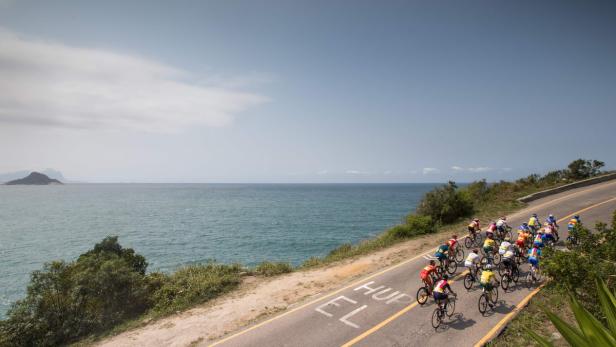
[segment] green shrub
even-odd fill
[[[319,257],[314,256],[312,257],[311,257],[302,263],[301,268],[308,268],[318,266],[322,264],[323,264],[323,260]]]
[[[281,262],[274,262],[264,261],[256,266],[254,272],[259,275],[268,276],[266,277],[292,272],[293,268],[289,263]]]
[[[473,202],[469,193],[465,191],[460,191],[455,183],[450,181],[447,185],[436,188],[425,195],[419,204],[417,210],[417,214],[431,217],[433,221],[442,224],[452,223],[462,217],[467,217],[473,213],[474,209]]]
[[[238,264],[229,265],[213,263],[206,263],[208,264],[193,265],[181,268],[174,273],[165,280],[161,287],[155,291],[153,296],[154,302],[154,310],[160,313],[172,312],[185,309],[191,306],[205,302],[236,287],[241,281],[240,274],[244,269]]]
[[[7,345],[26,346],[47,346],[64,344],[91,333],[107,329],[122,321],[136,316],[146,311],[151,303],[150,287],[144,275],[147,264],[144,258],[130,249],[122,248],[117,242],[117,237],[107,237],[92,250],[80,256],[77,261],[69,263],[57,261],[46,264],[43,269],[32,273],[26,297],[16,302],[8,312],[8,319],[2,323],[0,333],[11,343]]]

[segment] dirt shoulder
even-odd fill
[[[429,235],[406,241],[383,250],[367,255],[342,261],[326,266],[308,270],[299,271],[269,279],[253,277],[246,277],[238,289],[199,307],[168,317],[156,321],[139,328],[134,329],[96,343],[99,346],[175,346],[204,345],[225,335],[253,323],[300,304],[311,298],[340,287],[354,280],[411,257],[436,246],[450,235],[452,231],[444,231],[438,234]]]

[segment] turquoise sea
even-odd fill
[[[298,264],[312,256],[320,256],[343,243],[368,238],[397,223],[414,208],[424,193],[432,189],[435,184],[69,184],[61,186],[0,186],[0,319],[12,302],[24,296],[30,273],[49,261],[58,259],[73,260],[107,235],[118,235],[121,245],[133,248],[148,259],[150,270],[170,271],[184,264],[203,262],[211,259],[223,262],[238,262],[253,265],[263,260],[285,261]]]

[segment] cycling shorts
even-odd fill
[[[493,247],[491,246],[484,246],[483,249],[486,254],[491,254],[493,251]]]
[[[538,268],[539,263],[538,259],[533,257],[531,257],[530,259],[529,257],[529,262],[532,266],[536,268],[537,266]]]
[[[443,253],[435,253],[435,255],[434,255],[439,261],[443,261],[443,260],[447,259],[447,255]]]
[[[522,240],[517,240],[516,243],[517,246],[521,248],[525,247],[525,242]]]
[[[491,283],[481,283],[480,281],[480,286],[481,288],[485,288],[488,291],[492,290],[493,286],[493,284]]]
[[[433,293],[434,299],[438,301],[439,300],[443,300],[447,299],[447,294],[434,291]]]

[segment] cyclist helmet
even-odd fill
[[[510,236],[509,238],[508,236],[504,238],[504,242],[505,241],[509,242],[510,240]]]
[[[491,270],[493,268],[492,264],[487,264],[485,267],[486,270]]]
[[[472,252],[476,254],[478,254],[479,250],[478,252],[478,249],[474,249]]]
[[[575,219],[579,221],[580,218],[579,215],[575,215],[574,218]]]
[[[552,218],[555,216],[553,214],[548,214],[550,215],[547,217]]]
[[[475,222],[479,222],[479,219],[478,218],[474,218],[473,221]]]
[[[457,239],[457,235],[453,234],[455,235],[452,235],[452,239]]]
[[[448,274],[444,274],[443,277],[444,280],[448,280],[449,276]]]
[[[527,227],[528,225],[527,221],[526,223],[525,221],[522,225],[522,226]]]
[[[502,220],[506,220],[506,218],[507,217],[503,216],[499,218]]]
[[[537,214],[535,213],[532,214],[533,217],[537,217]]]
[[[434,260],[430,260],[429,263],[431,265],[435,265],[436,264]]]

